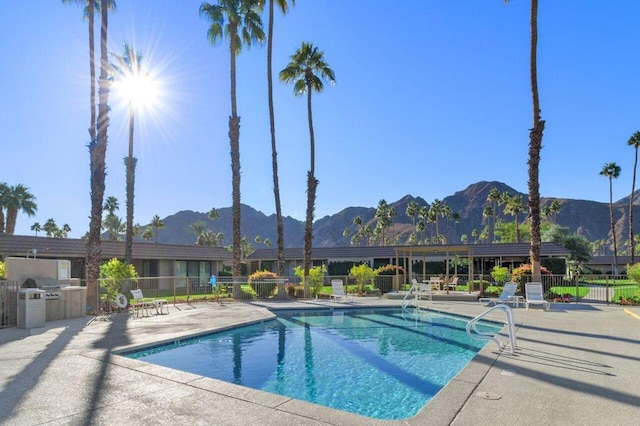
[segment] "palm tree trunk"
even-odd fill
[[[125,253],[125,264],[131,264],[132,260],[133,225],[134,205],[134,192],[135,174],[136,160],[133,156],[134,130],[134,109],[130,100],[129,111],[129,149],[128,156],[125,160],[126,172],[126,204],[127,216],[126,220]]]
[[[305,297],[310,297],[309,280],[309,273],[311,261],[311,257],[313,234],[313,221],[316,190],[318,182],[315,178],[314,173],[315,168],[314,165],[315,154],[314,137],[312,113],[312,89],[310,85],[307,86],[307,96],[308,118],[310,137],[310,169],[307,180],[307,204],[306,219],[304,239],[304,291]]]
[[[109,69],[107,44],[108,24],[108,9],[106,0],[101,0],[101,60],[99,90],[98,129],[97,139],[90,143],[91,171],[91,213],[89,235],[87,246],[87,292],[88,302],[91,306],[95,303],[94,310],[99,310],[97,290],[101,259],[101,244],[100,231],[101,231],[106,171],[105,165],[107,142],[107,131],[109,123],[108,110],[108,101],[110,84],[108,78]]]
[[[613,211],[612,185],[612,178],[610,175],[610,223],[613,241],[614,257],[614,274],[618,275],[617,247],[617,242],[616,238],[615,225]]]
[[[14,235],[17,218],[18,210],[18,208],[7,208],[6,227],[6,234],[9,235]]]
[[[540,158],[540,153],[542,146],[542,138],[545,125],[545,121],[541,120],[539,102],[539,97],[537,83],[537,28],[538,0],[531,0],[530,24],[531,28],[530,53],[530,71],[533,111],[533,127],[530,131],[530,138],[528,168],[528,178],[529,196],[528,200],[531,238],[530,245],[530,256],[532,267],[532,281],[541,282],[540,261],[540,247],[541,243],[540,222],[539,168]]]
[[[629,206],[629,238],[630,244],[629,250],[631,258],[631,264],[634,264],[635,248],[633,226],[633,210],[635,190],[636,176],[637,165],[638,159],[638,146],[635,149],[635,156],[633,173],[632,184],[632,189],[630,197]]]
[[[234,279],[233,288],[233,295],[236,299],[240,298],[240,283],[236,281],[241,274],[241,232],[240,179],[240,154],[239,147],[240,119],[237,115],[236,88],[236,43],[237,27],[232,26],[230,30],[231,34],[230,39],[230,52],[231,106],[231,115],[229,118],[229,132],[232,178],[232,274]]]
[[[274,15],[274,0],[269,0],[269,7],[268,42],[267,68],[268,84],[268,102],[270,122],[272,157],[273,181],[274,186],[273,188],[275,201],[278,256],[278,262],[277,267],[279,276],[284,276],[284,270],[285,260],[284,249],[285,245],[284,241],[283,222],[281,205],[279,188],[278,169],[275,129],[275,117],[273,103],[272,54],[273,29]]]
[[[94,2],[89,0],[88,9],[89,16],[88,17],[89,36],[90,74],[90,126],[88,130],[89,132],[91,141],[95,141],[96,137],[96,116],[95,83],[96,79],[95,64],[94,20]]]

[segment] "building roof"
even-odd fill
[[[87,257],[86,239],[56,238],[12,235],[0,235],[0,257],[5,258],[11,256],[25,257],[28,251],[37,249],[37,257],[56,258],[66,258],[70,257],[81,258]],[[218,247],[191,245],[161,244],[142,242],[133,242],[132,249],[132,258],[138,260],[158,259],[179,260],[219,260],[224,261],[232,259],[232,254],[224,248]],[[115,241],[103,240],[101,243],[102,259],[116,258],[123,258],[125,253],[125,241]]]
[[[425,252],[426,255],[439,256],[448,251],[451,253],[471,250],[475,258],[524,257],[529,257],[530,243],[504,243],[499,244],[453,245],[411,246],[373,246],[361,247],[357,246],[341,247],[320,247],[312,248],[311,259],[340,259],[345,261],[358,259],[379,258],[394,258],[397,250],[399,255],[410,250]],[[541,247],[541,257],[565,257],[571,254],[568,250],[552,242],[542,242]],[[248,260],[263,261],[277,260],[277,249],[271,248],[269,249],[258,249],[250,256]],[[302,248],[285,248],[285,260],[304,260],[304,253]]]

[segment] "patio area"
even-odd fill
[[[296,302],[245,302],[177,304],[169,306],[169,314],[133,318],[124,313],[102,320],[91,317],[46,322],[44,329],[0,328],[0,423],[10,425],[168,424],[267,425],[361,425],[382,424],[415,425],[541,424],[568,425],[636,425],[640,414],[640,354],[640,309],[594,304],[552,304],[551,311],[514,309],[518,343],[516,353],[498,352],[491,341],[416,417],[401,421],[380,421],[191,374],[181,372],[114,355],[113,351],[155,343],[271,318],[274,314],[268,309],[289,308],[399,306],[400,300],[356,297],[353,302],[339,303],[324,300]],[[487,309],[481,303],[447,300],[423,302],[425,308],[472,317]],[[503,321],[504,317],[496,313],[488,318]]]

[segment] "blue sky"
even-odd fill
[[[316,219],[336,213],[348,206],[375,207],[381,198],[391,202],[409,194],[431,201],[451,195],[478,181],[501,181],[526,194],[528,133],[532,120],[529,79],[529,2],[417,0],[407,0],[394,9],[387,1],[298,0],[287,16],[276,15],[273,62],[276,77],[303,40],[319,46],[336,76],[336,84],[313,96],[317,189]],[[119,54],[125,41],[141,52],[161,91],[157,105],[136,117],[135,154],[137,158],[135,222],[147,224],[156,213],[162,218],[181,210],[203,211],[231,206],[231,177],[228,134],[229,98],[229,66],[227,42],[211,47],[206,38],[208,22],[198,15],[199,0],[119,0],[109,22],[109,50]],[[606,162],[616,161],[623,170],[614,184],[614,200],[630,194],[634,150],[626,142],[640,127],[639,33],[636,24],[640,3],[630,0],[615,2],[553,2],[540,0],[538,72],[542,117],[547,121],[540,170],[541,196],[609,202],[608,180],[598,174]],[[16,234],[32,235],[31,224],[53,218],[58,225],[70,224],[72,237],[81,237],[88,229],[90,205],[88,144],[89,102],[88,30],[79,7],[52,0],[0,2],[0,49],[6,58],[0,76],[0,126],[2,130],[2,183],[27,185],[35,196],[39,208],[34,218],[19,214]],[[267,100],[266,45],[244,50],[238,59],[237,90],[241,132],[242,201],[268,215],[274,213]],[[283,214],[304,220],[306,201],[306,173],[309,168],[309,139],[305,98],[293,96],[292,87],[275,80],[274,89],[280,181]],[[121,218],[125,216],[125,173],[123,159],[127,152],[127,114],[113,93],[107,162],[106,194],[119,198]]]

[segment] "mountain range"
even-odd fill
[[[483,211],[489,204],[486,197],[494,187],[501,193],[521,196],[526,207],[527,194],[518,192],[504,183],[481,181],[442,199],[441,202],[460,215],[457,223],[439,218],[439,232],[447,237],[447,243],[460,243],[462,234],[466,235],[470,243],[475,242],[472,235],[486,227],[488,218],[483,218]],[[553,218],[554,222],[591,241],[610,240],[610,222],[609,203],[570,199],[541,197],[541,208],[557,200],[561,209]],[[232,225],[232,208],[218,208],[219,218],[213,220],[208,218],[208,214],[188,210],[180,211],[163,219],[165,227],[158,230],[158,243],[195,244],[196,236],[191,229],[191,224],[203,220],[213,232],[221,232],[225,237],[222,245],[231,245]],[[362,225],[370,224],[374,229],[376,207],[347,207],[333,215],[323,217],[314,222],[314,247],[342,247],[351,245],[351,236],[344,236],[345,229],[357,230],[352,220],[357,216],[361,217]],[[268,216],[244,204],[241,207],[241,232],[257,249],[265,246],[254,242],[256,236],[270,240],[273,248],[277,242],[275,214]],[[423,198],[407,195],[394,202],[388,202],[389,207],[394,207],[397,214],[386,233],[398,237],[399,244],[404,244],[414,228],[411,218],[405,213],[409,202],[414,201],[420,206],[431,206]],[[620,247],[628,237],[629,196],[613,203],[617,240]],[[303,247],[304,222],[287,216],[283,218],[285,246],[290,247]],[[634,205],[634,233],[638,233],[636,223],[640,222],[640,208],[635,200]],[[513,216],[505,216],[502,212],[503,208],[497,207],[498,217],[507,222],[513,222]],[[519,214],[519,223],[526,221],[527,211]],[[424,237],[434,234],[428,225]]]

